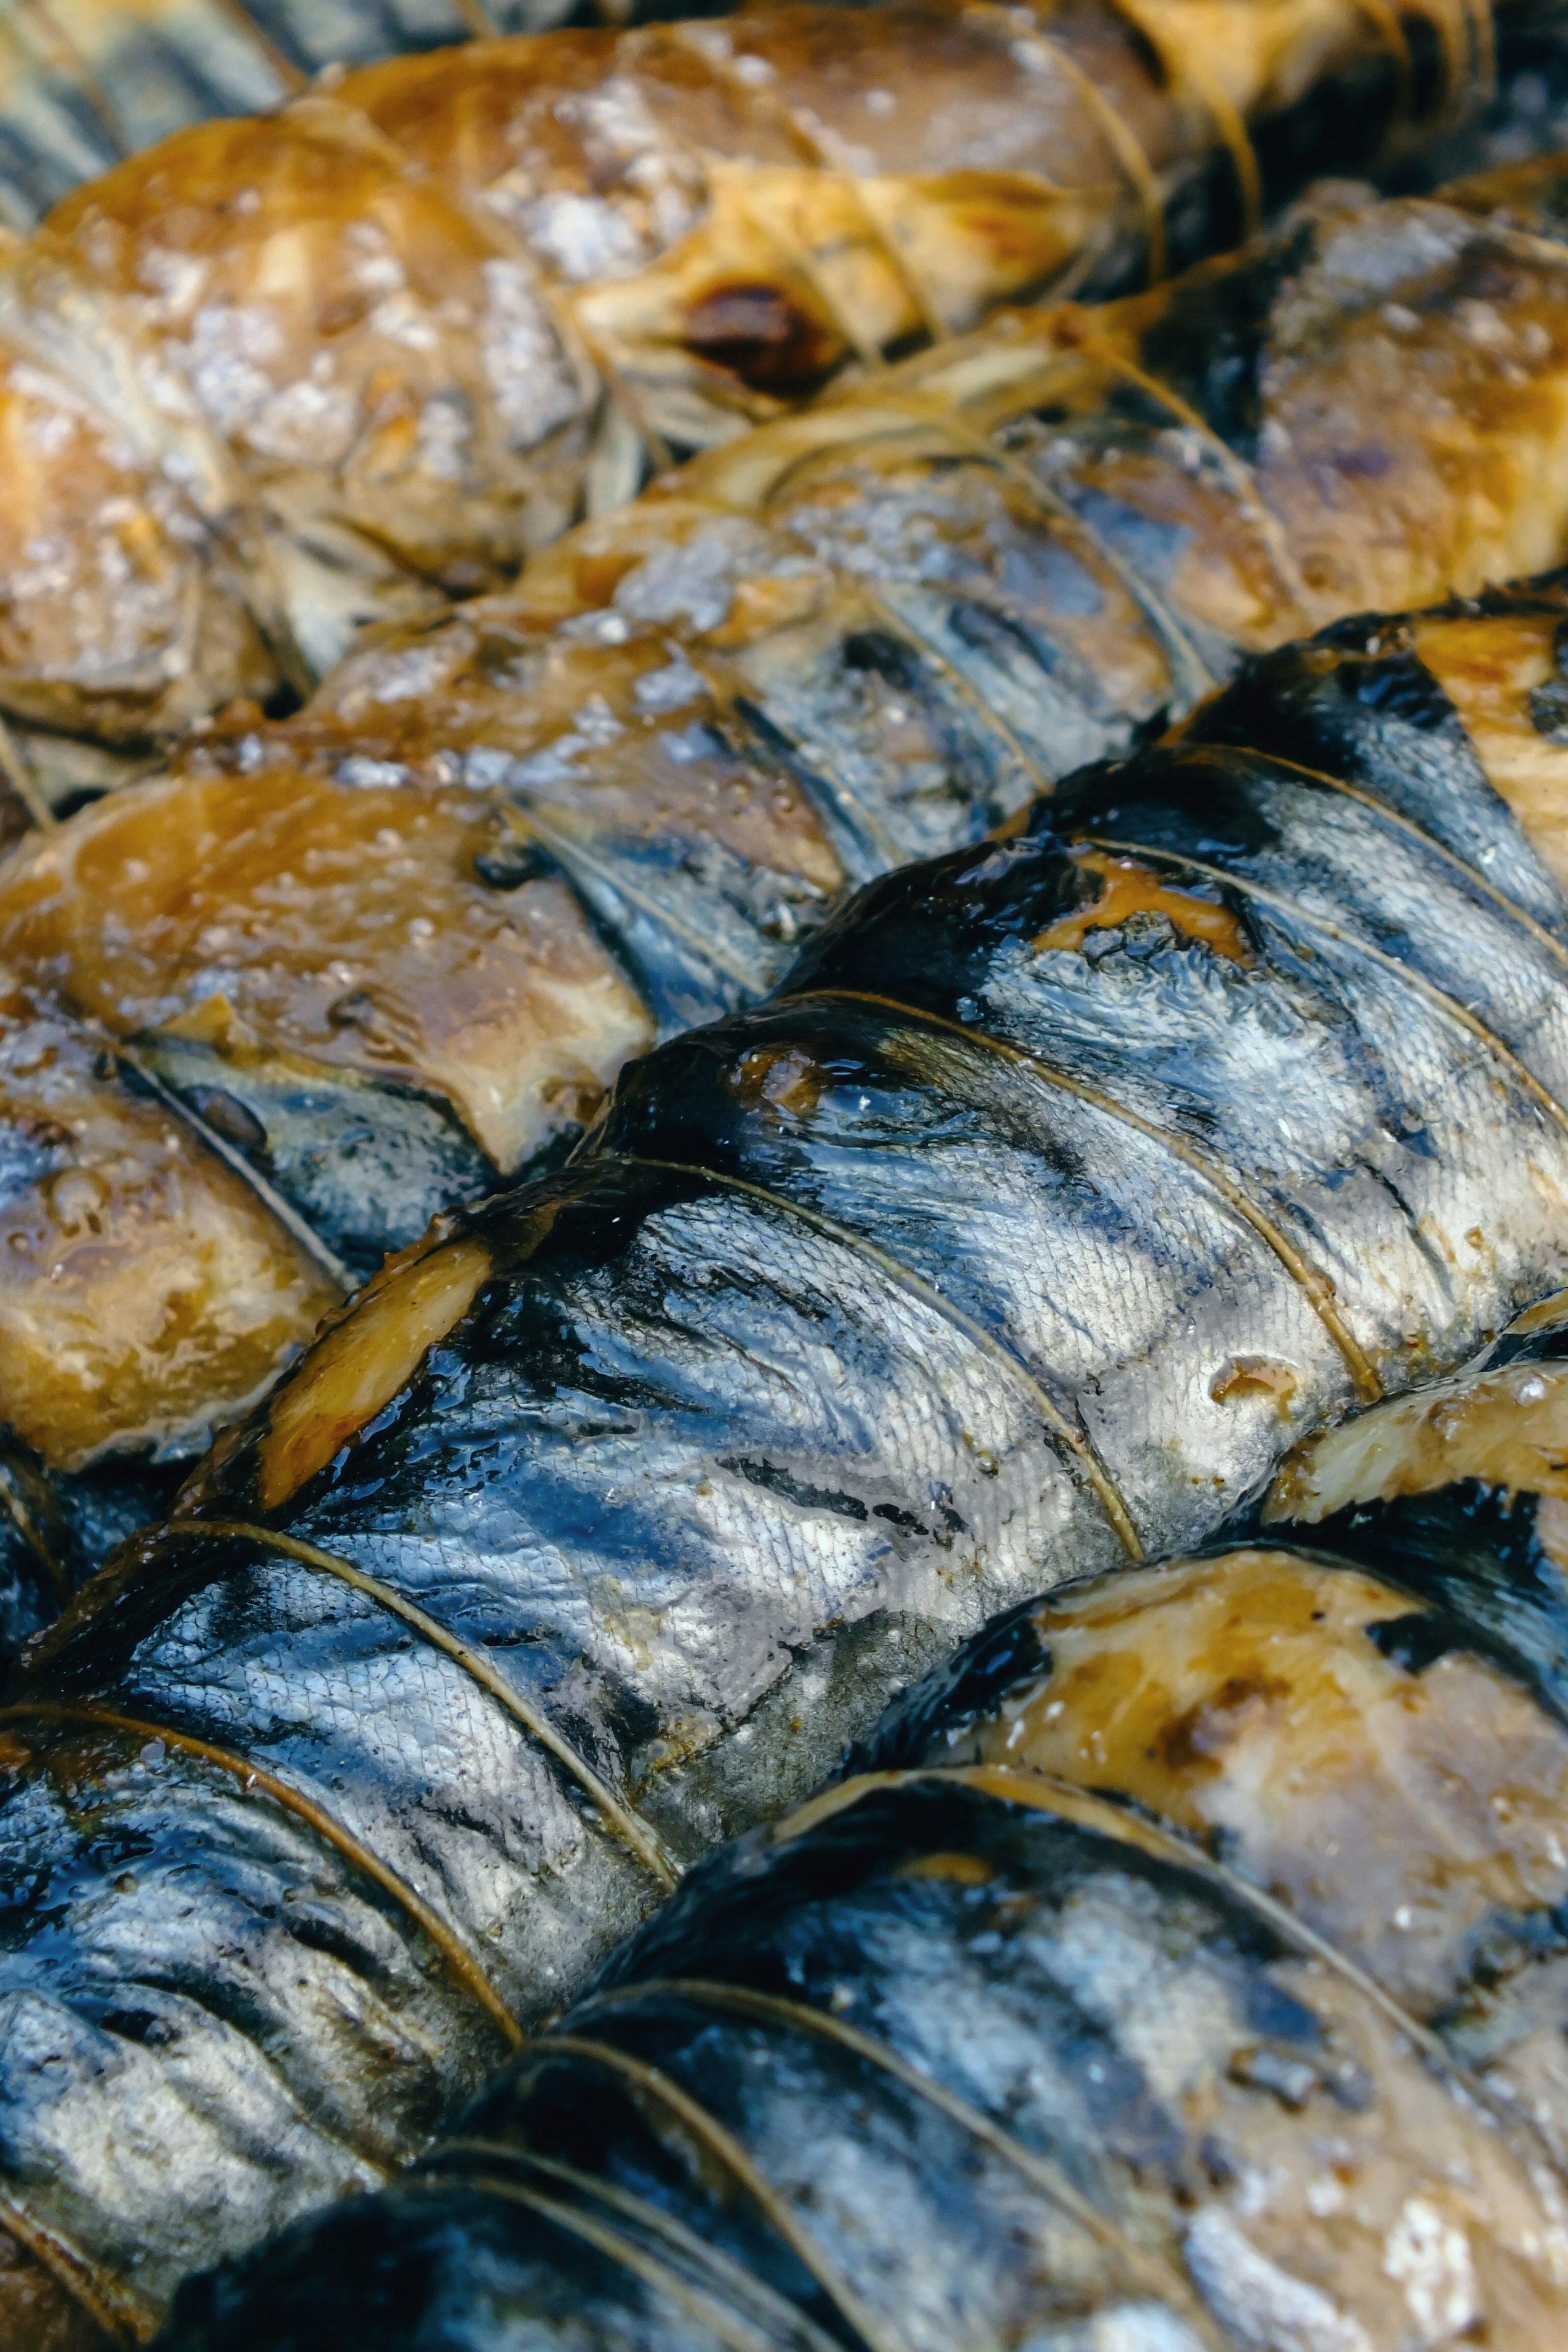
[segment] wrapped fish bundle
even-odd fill
[[[0,2210],[19,2251],[0,2285],[43,2293],[21,2250],[108,2326],[148,2332],[184,2274],[403,2163],[706,1851],[816,1785],[889,1696],[993,1613],[1055,1582],[1199,1544],[1266,1485],[1292,1440],[1352,1406],[1452,1370],[1568,1273],[1568,912],[1529,829],[1548,839],[1568,754],[1532,723],[1528,647],[1556,643],[1564,605],[1549,588],[1441,617],[1350,625],[1254,662],[1177,737],[1075,778],[1009,831],[877,881],[821,929],[771,998],[630,1066],[591,1139],[559,1174],[480,1203],[387,1269],[200,1469],[168,1523],[132,1546],[25,1658],[0,1723],[7,1923],[0,1965]],[[1486,681],[1473,730],[1436,681]],[[1526,2178],[1508,2169],[1510,2227],[1537,2227]]]
[[[1397,610],[1556,562],[1568,551],[1568,249],[1560,234],[1565,166],[1555,160],[1425,200],[1377,205],[1340,189],[1247,254],[1094,313],[1065,307],[1005,321],[814,412],[762,427],[542,557],[518,589],[356,653],[296,719],[209,739],[176,768],[19,845],[0,876],[4,1246],[0,1252],[0,1395],[12,1645],[126,1526],[153,1515],[148,1485],[263,1392],[327,1307],[449,1204],[563,1158],[629,1055],[761,995],[847,889],[904,860],[971,844],[1082,761],[1121,754],[1168,709],[1189,708],[1250,652],[1369,604]],[[1413,695],[1435,740],[1462,724],[1496,790],[1518,804],[1558,881],[1568,873],[1555,782],[1563,707],[1557,593],[1416,631]],[[1268,742],[1318,762],[1295,719]]]
[[[1485,0],[1215,0],[1199,14],[1184,0],[1082,0],[1030,14],[914,0],[885,10],[785,7],[719,22],[483,41],[364,67],[265,116],[195,123],[64,197],[39,235],[0,248],[0,701],[14,779],[53,805],[146,767],[178,732],[235,699],[297,699],[366,620],[406,617],[508,580],[522,554],[634,489],[642,470],[795,404],[841,369],[966,329],[1001,300],[1162,268],[1167,246],[1210,250],[1311,169],[1366,163],[1390,121],[1485,80],[1491,49]]]
[[[898,1703],[843,1780],[703,1865],[557,2027],[532,2042],[438,2149],[392,2193],[339,2208],[182,2297],[170,2352],[337,2352],[363,2338],[434,2352],[530,2347],[950,2347],[950,2352],[1192,2352],[1193,2347],[1547,2347],[1568,2326],[1563,1923],[1568,1885],[1568,1365],[1511,1339],[1482,1373],[1380,1406],[1301,1451],[1270,1493],[1252,1543],[1067,1588],[1004,1617]]]

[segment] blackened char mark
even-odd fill
[[[1432,1492],[1354,1506],[1306,1530],[1314,1549],[1363,1565],[1428,1603],[1434,1621],[1428,1640],[1443,1628],[1444,1643],[1487,1657],[1530,1687],[1542,1705],[1568,1722],[1568,1578],[1538,1537],[1536,1496],[1517,1494],[1476,1479],[1464,1479]],[[1386,1653],[1408,1661],[1396,1646]]]
[[[804,397],[819,386],[844,355],[841,341],[787,289],[767,281],[741,281],[711,287],[691,303],[683,321],[683,341],[697,357],[738,377],[747,387],[784,400]]]

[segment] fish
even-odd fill
[[[180,2282],[336,2197],[384,2184],[721,1842],[808,1796],[893,1696],[993,1616],[1075,1576],[1124,1574],[1205,1543],[1268,1486],[1291,1444],[1352,1409],[1454,1374],[1533,1304],[1568,1286],[1568,908],[1531,832],[1440,679],[1483,678],[1494,741],[1518,745],[1544,841],[1568,750],[1534,728],[1522,648],[1555,646],[1568,623],[1562,577],[1412,619],[1356,620],[1248,661],[1229,688],[1133,754],[1081,771],[999,833],[877,878],[817,929],[769,996],[628,1064],[592,1133],[560,1170],[451,1214],[331,1318],[295,1370],[195,1467],[164,1523],[132,1540],[20,1657],[0,1712],[0,2224],[18,2248],[0,2293],[57,2294],[126,2341],[153,2333]]]
[[[332,2352],[366,2332],[385,2347],[618,2347],[983,2352],[1224,2352],[1226,2347],[1557,2344],[1568,2324],[1563,1940],[1568,1880],[1568,1381],[1561,1296],[1528,1313],[1465,1374],[1378,1404],[1297,1447],[1246,1528],[1197,1553],[1058,1587],[994,1620],[895,1703],[836,1780],[706,1861],[397,2186],[300,2221],[285,2239],[181,2290],[165,2352]]]
[[[712,452],[538,556],[515,589],[382,635],[343,662],[300,714],[200,736],[160,774],[16,837],[0,874],[0,1640],[14,1652],[137,1518],[157,1518],[215,1428],[253,1406],[336,1305],[451,1206],[563,1163],[631,1057],[764,995],[848,892],[902,863],[976,843],[1083,762],[1120,757],[1272,645],[1371,607],[1408,610],[1568,556],[1567,164],[1549,158],[1415,200],[1329,189],[1249,250],[1116,303],[1024,311]],[[1565,671],[1550,597],[1426,635],[1434,677],[1562,884],[1568,842],[1554,798]]]
[[[60,194],[35,234],[0,230],[0,764],[21,800],[58,811],[155,767],[174,741],[234,703],[293,707],[367,624],[413,620],[509,582],[524,555],[631,493],[646,472],[797,404],[831,379],[932,338],[950,340],[1005,299],[1090,289],[1227,243],[1310,171],[1370,163],[1388,131],[1402,152],[1493,77],[1489,0],[1214,0],[1199,37],[1183,0],[1084,0],[1017,16],[933,0],[881,9],[785,6],[719,20],[488,37],[380,59],[308,85],[278,109],[195,121]],[[71,37],[190,46],[236,43],[233,0],[95,9]],[[77,0],[17,0],[12,38],[66,40]],[[107,69],[98,79],[109,110],[142,81]],[[332,42],[366,12],[308,12]],[[375,26],[373,47],[420,10],[406,0]],[[32,121],[36,79],[20,73],[14,103]]]

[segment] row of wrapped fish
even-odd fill
[[[763,993],[844,890],[910,858],[974,841],[1082,761],[1121,753],[1165,709],[1191,707],[1246,656],[1341,613],[1405,606],[1547,566],[1568,553],[1568,489],[1557,460],[1568,337],[1568,250],[1559,232],[1565,168],[1552,160],[1423,199],[1382,205],[1331,189],[1260,244],[1149,294],[1013,316],[711,453],[537,560],[516,588],[381,635],[342,665],[299,716],[195,739],[165,772],[20,839],[0,876],[6,1185],[0,1287],[8,1628],[13,1645],[125,1528],[150,1516],[213,1428],[262,1394],[329,1307],[451,1202],[559,1160],[629,1055]],[[1549,614],[1517,641],[1517,691],[1500,691],[1483,624],[1441,636],[1440,688],[1484,740],[1496,789],[1524,801],[1548,865],[1564,856],[1551,811],[1531,800],[1562,681]]]
[[[181,2295],[170,2352],[342,2352],[368,2336],[389,2352],[635,2346],[684,2352],[1352,2352],[1478,2343],[1530,2352],[1564,2340],[1568,2268],[1562,2197],[1568,2113],[1563,2061],[1565,1439],[1561,1300],[1468,1378],[1383,1405],[1299,1451],[1243,1543],[1070,1585],[1004,1615],[896,1705],[837,1782],[708,1863],[394,2189],[341,2205]]]
[[[59,806],[156,760],[175,735],[237,698],[271,706],[305,692],[367,620],[405,617],[497,585],[583,510],[618,503],[650,466],[731,436],[852,368],[968,328],[1003,299],[1111,283],[1222,243],[1308,172],[1361,164],[1413,141],[1491,68],[1490,16],[1474,0],[1138,0],[1016,7],[914,0],[889,8],[781,7],[729,19],[476,42],[360,67],[264,115],[197,122],[62,197],[37,233],[0,247],[0,713],[11,731],[10,774],[26,799]],[[1503,22],[1561,78],[1562,37],[1550,10],[1512,0]],[[89,46],[121,20],[112,8],[80,28]],[[180,0],[181,23],[215,1]]]
[[[1501,704],[1568,607],[1552,587],[1410,623],[1360,623],[1257,660],[1174,736],[1074,778],[1005,834],[889,875],[824,925],[769,998],[630,1065],[587,1144],[563,1171],[469,1209],[384,1273],[23,1660],[1,1720],[0,2126],[15,2342],[35,2342],[45,2286],[128,2340],[152,2331],[184,2276],[397,2171],[517,2053],[448,2158],[186,2294],[183,2340],[325,2352],[367,2324],[412,2344],[1014,2346],[1363,2346],[1553,2343],[1568,2296],[1561,2184],[1562,1576],[1554,1539],[1563,1389],[1527,1308],[1568,1282],[1568,908],[1439,682],[1447,646],[1485,652]],[[625,1956],[613,1949],[720,1841],[776,1816],[870,1735],[857,1778],[693,1879]],[[1368,1405],[1291,1468],[1247,1549],[1163,1570],[1147,1564],[1245,1524],[1294,1440]],[[1000,1609],[1005,1622],[875,1735],[879,1709]],[[1568,751],[1541,735],[1536,793],[1560,800]],[[1415,1387],[1490,1349],[1481,1386]],[[588,2010],[531,2040],[597,1973]],[[1270,1549],[1293,1511],[1310,1553]]]
[[[881,181],[825,140],[773,185],[837,205],[803,287],[836,337],[788,381],[752,336],[663,374],[581,341],[581,425],[554,507],[227,434],[200,402],[245,352],[225,346],[206,392],[180,320],[325,283],[300,251],[370,252],[346,155],[381,172],[371,211],[455,204],[476,221],[474,187],[409,168],[420,124],[472,161],[544,52],[476,43],[268,122],[203,128],[88,191],[16,257],[5,329],[62,415],[58,390],[84,352],[113,361],[79,413],[151,424],[142,487],[167,487],[188,646],[259,648],[250,680],[177,661],[135,720],[63,663],[8,673],[0,1413],[12,1631],[19,1638],[228,1423],[166,1516],[27,1644],[0,1722],[0,2342],[34,2352],[157,2329],[184,2278],[172,2342],[326,2352],[368,2327],[389,2345],[1363,2349],[1554,2341],[1565,2302],[1560,1979],[1560,1377],[1551,1360],[1568,1279],[1568,163],[1551,162],[1383,205],[1339,186],[1167,289],[1013,315],[955,342],[924,267],[876,211]],[[1237,186],[1257,165],[1240,121],[1404,56],[1396,26],[1224,11],[1179,73],[1152,18],[891,14],[589,37],[558,47],[533,127],[578,142],[547,196],[579,195],[603,110],[562,102],[570,53],[596,91],[649,60],[701,100],[772,88],[771,38],[938,121],[948,61],[1057,77],[1120,176],[1032,190],[1047,238],[997,239],[974,305],[1075,268],[1113,275],[1218,142]],[[539,553],[515,586],[452,606],[652,453],[722,438],[850,362],[865,379],[778,416]],[[289,717],[252,705],[162,758],[161,740],[222,692],[302,692],[365,609],[388,622]],[[538,316],[580,341],[522,173],[506,255]],[[663,300],[658,268],[727,216],[720,175],[605,282]],[[332,405],[319,318],[299,304],[289,364],[306,423]],[[430,354],[383,270],[343,333]],[[30,426],[33,487],[88,484],[88,441]],[[943,181],[935,252],[997,192]],[[489,549],[467,571],[407,552],[447,527]],[[516,2054],[481,2105],[406,2182],[380,2190]],[[647,222],[664,183],[628,169],[607,214]],[[1457,79],[1479,20],[1433,19]],[[647,386],[701,382],[678,431]],[[37,607],[91,619],[79,576]],[[549,383],[547,350],[518,344],[520,383]]]

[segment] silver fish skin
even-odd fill
[[[347,2203],[181,2294],[166,2352],[341,2352],[367,2326],[392,2352],[643,2346],[947,2347],[947,2352],[1179,2352],[1484,2341],[1531,2352],[1563,2330],[1568,2089],[1561,2065],[1568,1799],[1567,1299],[1526,1314],[1475,1370],[1383,1403],[1297,1448],[1241,1543],[1062,1586],[1003,1615],[899,1699],[835,1785],[710,1859],[392,2193]]]
[[[900,1685],[994,1612],[1056,1581],[1200,1542],[1266,1484],[1291,1440],[1357,1402],[1454,1368],[1568,1272],[1568,913],[1418,656],[1419,631],[1361,626],[1259,663],[1181,736],[1073,782],[1013,832],[879,881],[826,925],[773,996],[630,1067],[590,1143],[559,1176],[480,1204],[389,1268],[185,1488],[176,1517],[130,1549],[23,1662],[4,1716],[6,1934],[0,1966],[0,2196],[24,2242],[122,2331],[148,2329],[184,2275],[405,2160],[710,1847],[811,1789]],[[1310,768],[1240,745],[1273,711],[1316,748]],[[1496,604],[1538,627],[1550,587]]]

